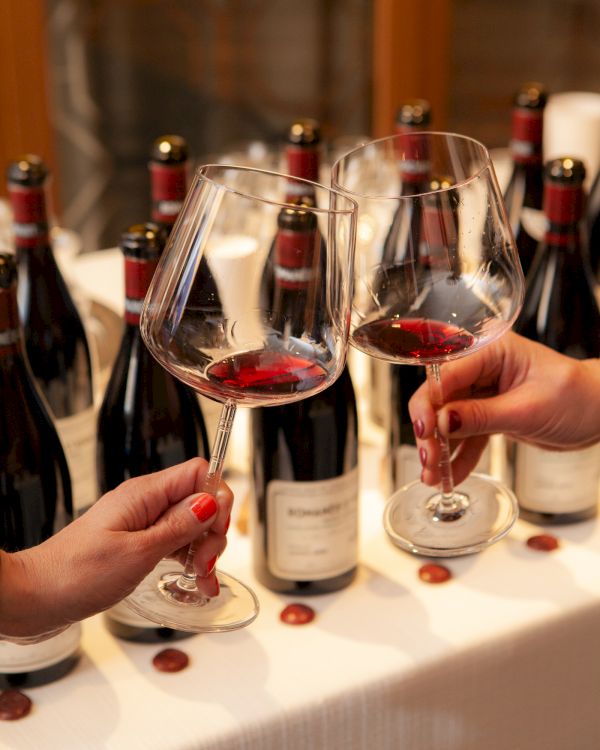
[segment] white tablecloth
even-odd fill
[[[562,545],[555,553],[538,553],[525,546],[525,538],[539,530],[521,520],[506,539],[481,554],[448,562],[454,578],[443,585],[427,585],[416,574],[423,560],[394,548],[380,525],[384,500],[378,489],[380,449],[364,445],[361,455],[361,564],[356,583],[335,594],[305,599],[318,613],[312,624],[294,627],[280,623],[279,612],[291,599],[265,590],[251,576],[249,539],[238,534],[234,523],[221,567],[253,585],[261,603],[261,613],[253,625],[239,632],[199,636],[174,644],[190,654],[190,667],[176,674],[157,673],[150,662],[161,646],[132,644],[112,638],[99,615],[84,623],[84,656],[74,672],[57,683],[27,691],[35,703],[31,715],[17,722],[0,722],[1,750],[394,750],[598,750],[600,743],[600,521],[553,529]],[[246,479],[240,475],[229,480],[239,499],[247,490]]]

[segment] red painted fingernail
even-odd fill
[[[229,514],[225,524],[225,528],[224,533],[226,534],[229,528],[231,520],[231,514]]]
[[[216,565],[217,559],[218,559],[218,555],[216,555],[208,561],[206,567],[206,576],[209,576],[213,571]]]
[[[461,428],[462,424],[462,421],[459,414],[456,411],[450,410],[447,415],[448,423],[448,432],[451,433]]]
[[[421,463],[423,467],[426,465],[427,459],[427,452],[425,448],[421,447],[419,450],[419,458]]]
[[[413,423],[413,428],[415,435],[417,438],[421,438],[424,432],[424,424],[420,418]]]
[[[218,507],[215,498],[211,495],[204,493],[199,495],[198,495],[194,502],[190,507],[190,508],[199,521],[204,522],[216,514]]]

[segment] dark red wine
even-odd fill
[[[123,235],[121,243],[125,261],[125,325],[121,343],[99,413],[97,429],[97,477],[101,492],[105,493],[129,478],[162,470],[196,456],[209,457],[209,448],[204,419],[194,392],[162,367],[152,356],[142,340],[139,328],[140,309],[166,240],[166,233],[155,223],[132,225]],[[158,626],[132,613],[126,605],[120,603],[106,612],[105,621],[110,632],[119,637],[139,642],[161,642],[190,636],[190,634]]]
[[[45,402],[41,396],[28,363],[19,318],[17,303],[17,272],[13,255],[0,253],[0,538],[0,549],[10,553],[38,545],[71,520],[73,515],[70,478],[65,455]],[[6,641],[0,650],[0,688],[17,687],[31,687],[54,681],[69,672],[79,659],[80,626],[76,624],[57,636],[37,644],[17,645]]]
[[[421,359],[425,362],[442,358],[465,350],[474,344],[476,338],[464,330],[443,322],[417,318],[413,319],[385,318],[365,324],[356,329],[353,337],[358,347],[374,356],[409,359]]]
[[[317,362],[283,351],[265,349],[240,353],[217,362],[207,369],[207,378],[217,385],[214,392],[218,394],[224,391],[240,391],[244,395],[251,395],[261,397],[268,396],[289,395],[312,390],[319,387],[327,377],[327,370]]]

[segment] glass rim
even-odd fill
[[[306,179],[275,171],[233,164],[206,163],[195,168],[194,178],[211,184],[218,188],[235,195],[251,200],[283,209],[288,208],[296,210],[303,210],[322,215],[346,215],[351,216],[358,212],[358,203],[349,195],[345,191]],[[232,186],[216,181],[204,172],[210,168],[218,169],[222,171],[231,170],[241,173],[259,174],[293,181],[297,183],[302,183],[331,195],[335,195],[348,203],[348,207],[327,208],[316,206],[305,206],[287,201],[270,198],[241,190]]]
[[[491,168],[493,174],[493,165],[489,149],[480,141],[472,137],[449,131],[418,130],[407,133],[398,133],[372,140],[359,145],[337,159],[331,167],[332,183],[337,190],[360,199],[369,200],[384,200],[403,201],[441,193],[455,191],[467,185],[477,179],[487,170]],[[471,143],[478,147],[482,152],[484,163],[474,174],[457,182],[450,186],[432,190],[416,192],[406,196],[398,195],[385,195],[361,193],[343,187],[338,181],[336,176],[339,169],[339,165],[353,155],[360,151],[365,151],[370,147],[375,147],[382,143],[398,140],[407,137],[417,136],[422,137],[441,136]]]

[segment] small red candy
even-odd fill
[[[32,702],[29,697],[17,690],[13,689],[8,689],[0,692],[0,720],[14,720],[22,718],[30,713]]]
[[[316,613],[310,606],[299,603],[293,603],[288,605],[281,611],[280,616],[281,621],[287,624],[294,625],[302,625],[310,623],[315,617]]]
[[[436,584],[447,582],[452,576],[451,571],[443,565],[430,563],[431,564],[426,564],[420,567],[418,573],[420,579],[425,582]]]
[[[559,540],[554,536],[550,534],[540,534],[529,537],[526,542],[527,546],[534,550],[548,552],[556,550],[559,546]]]
[[[182,670],[189,665],[189,658],[186,653],[178,649],[172,648],[167,648],[156,654],[153,659],[153,664],[156,669],[163,672],[177,672]]]

